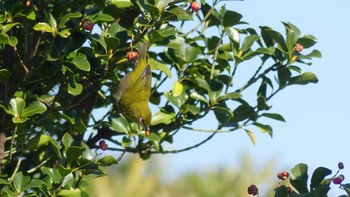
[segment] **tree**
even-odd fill
[[[176,153],[197,147],[209,140],[217,133],[243,129],[255,144],[255,135],[246,126],[253,125],[272,136],[272,127],[260,121],[261,117],[284,121],[280,114],[270,112],[269,100],[282,90],[292,85],[314,83],[319,79],[311,72],[303,72],[303,66],[312,64],[307,61],[314,57],[322,57],[318,50],[304,50],[313,46],[317,40],[311,35],[302,35],[300,30],[291,23],[283,23],[286,30],[285,35],[265,25],[256,30],[242,20],[243,16],[220,5],[221,0],[210,2],[171,1],[163,0],[122,0],[85,0],[69,1],[44,0],[32,1],[7,0],[0,2],[0,49],[1,53],[0,68],[0,154],[1,171],[0,189],[3,196],[31,195],[36,196],[76,196],[85,195],[83,186],[87,180],[104,174],[102,166],[117,164],[119,159],[109,155],[101,156],[92,152],[99,149],[121,151],[121,156],[126,152],[139,154],[144,160],[157,153]],[[150,136],[146,136],[142,127],[121,115],[115,105],[116,87],[123,76],[132,70],[138,43],[149,41],[148,61],[151,66],[153,82],[150,102],[160,109],[153,112]],[[182,129],[205,131],[211,132],[207,139],[200,143],[180,150],[163,150],[163,143],[174,143],[173,137]],[[211,130],[191,128],[191,124],[211,113],[215,114],[218,129]],[[254,72],[242,81],[240,69],[247,62],[255,62]],[[248,88],[255,90],[256,97],[253,101],[246,98]],[[104,108],[105,114],[100,118],[95,118],[94,109]],[[166,85],[170,78],[175,81],[170,88]]]

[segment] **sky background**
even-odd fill
[[[348,90],[350,67],[349,62],[349,45],[350,27],[349,23],[350,15],[350,0],[342,0],[329,1],[321,0],[295,0],[291,1],[273,0],[246,0],[244,1],[225,1],[226,9],[237,11],[243,15],[243,19],[256,29],[261,25],[270,27],[283,33],[285,28],[280,21],[290,22],[297,26],[303,34],[313,34],[319,41],[314,47],[322,52],[323,58],[319,59],[315,58],[311,67],[303,66],[304,71],[310,70],[317,75],[320,83],[303,86],[294,86],[287,88],[275,96],[269,103],[273,107],[270,112],[280,113],[286,118],[286,123],[275,121],[263,122],[270,124],[274,130],[273,139],[267,134],[262,134],[257,129],[253,130],[257,136],[257,145],[253,145],[245,132],[240,130],[235,132],[218,134],[211,140],[198,148],[178,154],[152,156],[152,158],[162,162],[165,166],[164,177],[175,178],[180,175],[193,170],[199,171],[224,167],[231,168],[237,168],[240,163],[239,159],[242,154],[249,154],[255,167],[263,167],[270,159],[275,159],[276,165],[275,174],[271,175],[273,182],[278,172],[291,169],[295,165],[302,162],[309,165],[309,177],[318,166],[328,167],[335,173],[337,169],[337,164],[340,160],[345,163],[344,176],[350,178],[350,172],[346,169],[350,168],[350,158],[347,153],[350,149],[349,118],[349,88]],[[182,130],[175,139],[175,143],[167,148],[180,149],[199,142],[211,134]],[[216,122],[207,122],[201,122],[202,128],[216,128]],[[344,194],[338,189],[332,189],[332,195]],[[345,182],[350,182],[350,179],[345,179]]]

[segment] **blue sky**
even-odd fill
[[[314,59],[311,67],[302,67],[313,72],[319,77],[319,83],[305,86],[293,86],[284,90],[268,103],[273,106],[272,111],[282,114],[287,122],[285,123],[274,121],[267,122],[274,128],[274,135],[272,139],[266,134],[261,134],[258,130],[254,130],[258,140],[255,147],[250,141],[246,134],[242,131],[218,134],[212,140],[198,148],[187,152],[172,155],[156,156],[156,160],[165,160],[166,165],[165,176],[171,177],[192,170],[204,170],[208,168],[227,167],[237,167],[239,157],[242,153],[249,154],[256,166],[263,166],[270,158],[277,158],[276,175],[279,171],[291,169],[295,164],[302,162],[309,165],[309,175],[317,166],[324,166],[336,171],[338,162],[342,161],[345,165],[344,176],[350,178],[346,167],[350,166],[350,157],[346,154],[350,150],[349,119],[349,77],[350,69],[348,53],[350,29],[350,1],[346,0],[327,1],[305,0],[284,1],[278,0],[247,0],[243,1],[226,1],[226,7],[242,14],[244,20],[257,29],[259,25],[269,26],[284,33],[284,28],[281,21],[290,22],[299,27],[303,34],[313,34],[319,41],[314,47],[322,52],[323,58],[319,59]],[[182,130],[171,148],[182,148],[202,140],[210,134]],[[215,128],[215,123],[202,122],[206,127]],[[339,189],[333,189],[332,195],[339,194]],[[270,177],[276,178],[275,174]],[[349,178],[344,180],[350,182]]]

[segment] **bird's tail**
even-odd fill
[[[147,59],[148,44],[147,40],[146,42],[142,43],[139,44],[138,51],[139,55],[138,53],[137,65],[142,67],[143,68],[139,68],[143,70],[147,65],[146,59]]]

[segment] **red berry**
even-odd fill
[[[285,180],[289,177],[289,173],[287,172],[282,172],[278,173],[277,177],[281,180]]]
[[[338,168],[340,169],[344,169],[344,164],[341,162],[338,163]]]
[[[293,192],[292,188],[288,186],[287,185],[287,190],[289,194],[292,194]]]
[[[257,195],[258,194],[258,190],[257,186],[253,184],[254,185],[250,185],[248,188],[248,194],[253,195]]]
[[[90,20],[88,19],[84,19],[81,23],[81,25],[84,29],[88,31],[92,31],[93,27],[94,27],[94,23]]]
[[[344,179],[345,179],[344,175],[339,175],[339,176],[333,179],[333,183],[336,184],[341,184]]]
[[[304,48],[304,46],[302,45],[303,44],[297,43],[295,44],[293,50],[294,48],[294,52],[300,53]]]
[[[105,150],[109,149],[108,148],[108,145],[107,145],[105,140],[101,140],[99,143],[99,148],[104,151]]]
[[[131,51],[127,52],[126,58],[130,61],[137,59],[138,55],[138,52],[134,51]]]
[[[27,0],[25,3],[26,8],[27,7],[30,7],[31,3],[31,1]]]
[[[190,3],[190,7],[192,10],[193,11],[197,11],[200,7],[200,3],[195,1],[194,1]]]

